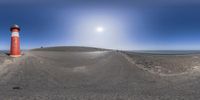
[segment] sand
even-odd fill
[[[55,48],[48,48],[25,51],[23,56],[19,58],[11,58],[0,52],[0,100],[198,100],[200,97],[200,79],[199,81],[200,73],[200,54],[182,55],[160,55],[144,54],[128,52],[115,51],[95,48],[67,47],[57,47]]]

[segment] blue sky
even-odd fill
[[[163,49],[167,50],[188,49],[200,49],[200,3],[199,1],[191,0],[14,0],[0,0],[0,49],[9,49],[10,45],[10,36],[9,27],[13,24],[18,24],[21,28],[20,36],[22,49],[26,49],[51,46],[89,46],[107,48],[135,50],[158,50]],[[96,29],[101,26],[104,30],[103,32],[97,32]]]

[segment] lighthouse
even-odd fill
[[[21,56],[20,49],[20,41],[19,37],[20,27],[19,26],[15,24],[16,25],[11,26],[10,30],[11,32],[11,41],[10,52],[10,56],[13,57],[20,57]]]

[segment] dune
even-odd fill
[[[2,73],[0,76],[0,99],[3,100],[53,100],[180,100],[184,99],[191,100],[197,100],[199,97],[200,89],[198,77],[200,76],[198,67],[200,59],[200,55],[196,54],[190,55],[182,55],[178,56],[174,55],[167,56],[159,55],[147,55],[131,52],[125,52],[95,48],[79,47],[50,47],[48,48],[42,48],[25,51],[23,56],[19,58],[11,58],[5,55],[1,56],[2,62],[6,61],[7,63],[2,67],[3,63],[1,63],[0,69]]]
[[[98,51],[103,51],[107,50],[107,51],[110,49],[96,48],[92,47],[88,47],[74,46],[59,46],[55,47],[44,47],[40,48],[32,49],[32,51],[62,51],[73,52],[77,52],[75,51],[79,52],[83,52]]]

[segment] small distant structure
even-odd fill
[[[42,45],[40,48],[44,48]]]
[[[12,25],[10,29],[11,33],[11,41],[10,52],[10,56],[13,57],[20,57],[21,56],[20,45],[20,41],[19,37],[20,27],[18,25],[14,24],[13,27]]]

